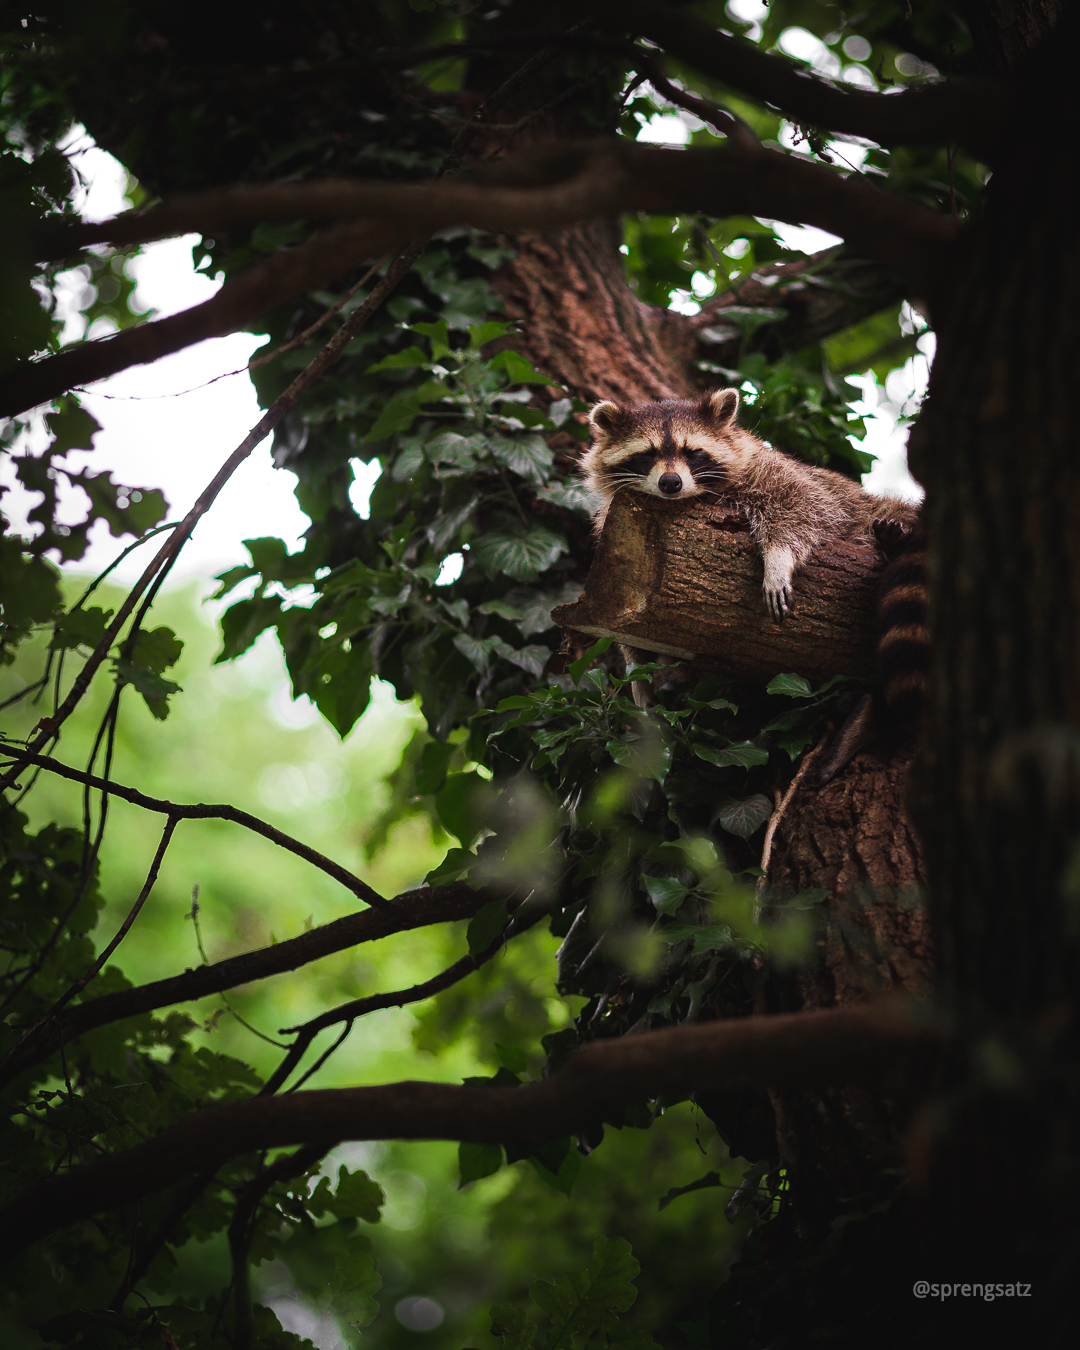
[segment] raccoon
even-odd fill
[[[925,532],[921,515],[910,530],[878,522],[874,532],[889,562],[883,571],[877,601],[877,680],[874,692],[863,697],[843,725],[812,776],[819,786],[828,782],[861,750],[873,740],[898,739],[917,730],[927,698],[930,648]]]
[[[918,507],[899,498],[871,495],[853,481],[830,470],[808,466],[768,446],[736,423],[740,393],[731,388],[714,390],[692,400],[669,400],[628,405],[608,401],[598,402],[589,415],[595,438],[579,466],[600,504],[595,517],[598,533],[615,494],[626,488],[674,500],[706,494],[726,501],[747,518],[752,536],[762,552],[764,567],[763,596],[774,621],[781,622],[792,611],[794,574],[816,545],[829,538],[873,545],[875,521],[903,531],[914,527]]]

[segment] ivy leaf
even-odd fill
[[[365,442],[377,442],[385,439],[395,432],[408,430],[419,415],[422,405],[438,401],[445,397],[448,392],[446,385],[439,380],[428,380],[418,387],[404,390],[392,398],[385,406],[374,424],[364,438]]]
[[[470,662],[480,674],[486,674],[500,641],[496,638],[479,639],[465,633],[453,635],[453,644]]]
[[[472,543],[471,550],[476,561],[493,577],[501,573],[522,581],[533,580],[556,561],[566,550],[566,542],[563,535],[542,525],[524,525],[504,517],[507,522],[505,529],[488,532]]]
[[[463,1142],[459,1144],[458,1155],[459,1173],[458,1190],[474,1181],[489,1176],[500,1170],[503,1164],[503,1151],[501,1145]]]
[[[718,824],[726,831],[740,838],[747,839],[772,815],[774,806],[764,794],[755,794],[743,799],[734,799],[720,806],[713,816],[713,823]]]
[[[649,895],[654,907],[659,913],[673,916],[680,909],[691,889],[675,878],[667,877],[655,877],[643,875],[642,880]]]
[[[756,746],[749,741],[731,744],[723,748],[714,747],[702,741],[693,741],[692,748],[697,757],[721,767],[739,766],[747,768],[768,763],[768,751]]]
[[[491,452],[497,460],[516,473],[537,483],[543,483],[549,475],[554,458],[554,453],[540,435],[524,435],[515,438],[501,437],[492,437],[489,442]]]
[[[486,951],[501,934],[506,923],[507,915],[505,902],[501,900],[489,901],[479,909],[468,925],[467,934],[468,947],[470,955],[476,955]]]
[[[802,676],[795,674],[780,674],[770,680],[766,687],[766,693],[774,695],[781,695],[799,698],[807,698],[812,696],[812,692],[809,682]]]

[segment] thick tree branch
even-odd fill
[[[874,668],[873,612],[883,559],[876,550],[837,540],[818,546],[795,574],[793,611],[781,625],[774,621],[763,602],[761,551],[730,504],[702,496],[674,502],[629,491],[618,494],[611,505],[582,597],[553,611],[553,622],[593,637],[613,636],[629,645],[691,662],[740,678],[762,681],[792,670],[816,681],[837,674],[868,675]]]
[[[1012,100],[1008,86],[998,82],[959,79],[889,95],[839,87],[781,58],[767,54],[745,40],[733,38],[673,6],[644,0],[592,0],[591,8],[606,21],[634,35],[648,38],[670,55],[740,91],[783,111],[795,120],[835,132],[860,136],[887,145],[956,143],[990,163],[1010,117]]]
[[[436,1139],[535,1146],[607,1120],[621,1121],[626,1106],[662,1095],[670,1096],[727,1085],[816,1086],[862,1083],[926,1086],[942,1047],[939,1034],[915,1017],[868,1008],[729,1020],[594,1043],[578,1052],[567,1067],[547,1078],[515,1089],[493,1089],[412,1082],[373,1087],[302,1092],[282,1097],[260,1097],[199,1112],[131,1150],[34,1185],[0,1213],[0,1248],[8,1255],[80,1218],[129,1204],[241,1153],[329,1139]]]
[[[14,1054],[0,1075],[0,1088],[69,1041],[98,1027],[164,1007],[191,1001],[298,968],[338,951],[404,931],[472,917],[492,896],[460,882],[408,891],[389,902],[380,899],[379,907],[361,911],[277,944],[147,984],[94,999],[64,1011]],[[393,1000],[406,995],[395,994],[373,996],[391,1001],[377,1006],[393,1006]]]
[[[402,244],[459,223],[488,231],[550,230],[627,211],[667,214],[701,212],[718,217],[747,213],[818,226],[846,239],[862,255],[879,260],[903,273],[921,295],[933,291],[944,270],[947,247],[958,235],[957,224],[915,203],[885,193],[869,182],[763,147],[677,151],[616,140],[557,143],[500,161],[470,178],[415,186],[368,182],[237,189],[200,198],[207,211],[197,220],[195,201],[180,211],[166,206],[168,231],[217,228],[224,214],[236,220],[296,218],[311,213],[302,203],[304,196],[322,212],[365,217],[357,223],[336,225],[305,244],[279,254],[227,284],[211,300],[175,316],[121,332],[103,342],[87,344],[17,369],[0,382],[0,414],[11,415],[52,399],[65,390],[152,360],[206,338],[234,331],[283,300]],[[158,212],[147,212],[137,233],[161,238]],[[117,229],[126,239],[134,226],[126,220]],[[99,232],[111,239],[111,222]]]

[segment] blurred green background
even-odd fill
[[[371,1347],[488,1345],[487,1316],[492,1301],[526,1297],[529,1283],[582,1267],[598,1234],[627,1237],[643,1267],[631,1323],[652,1326],[701,1321],[702,1299],[722,1282],[745,1220],[729,1225],[722,1212],[746,1165],[731,1161],[711,1122],[686,1102],[670,1110],[648,1130],[609,1131],[604,1148],[587,1158],[569,1199],[549,1187],[525,1161],[459,1190],[455,1143],[346,1143],[329,1155],[323,1170],[335,1178],[339,1164],[365,1168],[388,1195],[382,1223],[372,1229],[383,1287],[380,1315],[364,1334]],[[234,663],[211,664],[220,644],[215,605],[204,602],[207,586],[192,582],[161,594],[146,626],[168,625],[185,641],[184,654],[168,675],[183,687],[163,724],[128,687],[119,722],[112,778],[151,795],[184,802],[228,801],[266,820],[352,869],[387,897],[421,883],[451,844],[421,801],[381,838],[377,823],[393,789],[388,781],[406,749],[427,738],[418,709],[378,682],[370,707],[344,742],[307,703],[292,701],[281,651],[270,632]],[[182,822],[145,908],[117,953],[116,963],[134,984],[169,975],[202,962],[190,913],[195,886],[204,948],[211,961],[287,938],[351,912],[355,899],[334,881],[243,828],[219,820]],[[567,1026],[584,1000],[554,993],[556,939],[541,925],[516,940],[481,971],[433,1001],[367,1016],[308,1086],[327,1087],[419,1079],[453,1082],[497,1069],[496,1044],[525,1050],[534,1076],[544,1060],[539,1037]],[[193,1042],[239,1058],[266,1077],[283,1052],[241,1024],[229,1008],[266,1037],[350,998],[411,985],[443,969],[467,951],[464,923],[393,936],[237,990],[181,1007],[199,1023]],[[101,857],[105,909],[95,935],[100,946],[112,935],[138,893],[161,832],[162,817],[113,799]],[[257,1297],[272,1306],[284,1324],[326,1350],[339,1344],[338,1327],[299,1302],[285,1266],[274,1261],[256,1269]],[[223,1235],[180,1249],[181,1294],[201,1295],[219,1288],[229,1257]],[[25,802],[33,829],[51,819],[76,826],[82,818],[80,787],[45,773]],[[112,689],[99,680],[64,731],[63,760],[82,767]],[[39,676],[48,635],[24,646],[17,665],[0,671],[0,702]],[[729,1188],[697,1190],[659,1213],[660,1197],[710,1171],[720,1171]],[[26,700],[3,713],[5,731],[22,736],[49,708]],[[115,608],[123,593],[102,586],[91,602]],[[69,574],[67,600],[74,600],[87,582]],[[308,1066],[337,1032],[328,1031],[309,1056]]]

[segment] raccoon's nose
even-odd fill
[[[682,489],[682,480],[679,474],[671,472],[666,472],[660,476],[658,483],[658,487],[663,494],[671,496],[678,495]]]

